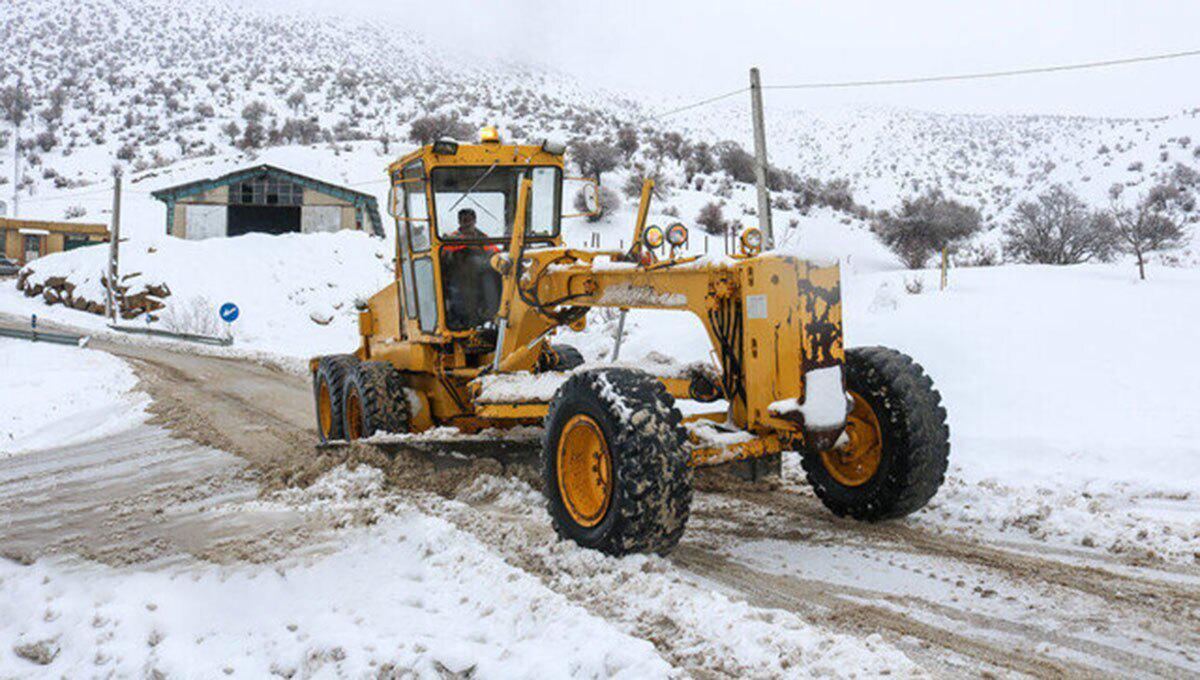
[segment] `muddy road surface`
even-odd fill
[[[782,480],[752,485],[705,473],[684,541],[668,559],[640,563],[639,567],[558,544],[531,486],[537,476],[531,459],[508,455],[503,462],[437,458],[361,448],[331,452],[316,450],[309,382],[300,376],[244,360],[194,354],[148,345],[96,340],[93,346],[131,363],[153,403],[148,424],[98,441],[0,459],[0,554],[25,563],[44,555],[71,554],[106,563],[153,565],[186,558],[217,562],[269,561],[313,545],[338,528],[323,523],[320,513],[290,513],[266,504],[260,511],[221,512],[221,507],[289,487],[304,486],[349,458],[383,467],[398,502],[418,507],[472,534],[511,564],[630,633],[648,640],[685,675],[708,678],[738,673],[717,634],[700,630],[672,604],[649,606],[640,594],[621,585],[648,572],[689,592],[716,591],[738,601],[853,636],[893,644],[930,675],[944,677],[1194,677],[1200,675],[1200,567],[1131,563],[1101,552],[1060,548],[1036,541],[996,543],[941,529],[921,513],[901,523],[865,525],[833,518],[808,491],[791,465]]]

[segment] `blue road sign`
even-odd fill
[[[226,322],[231,323],[237,319],[239,315],[239,309],[235,303],[227,302],[222,305],[219,310],[219,314],[222,320]]]

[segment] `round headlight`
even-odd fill
[[[682,223],[675,223],[668,228],[666,235],[666,239],[672,246],[679,247],[685,244],[688,239],[688,230]]]
[[[662,246],[664,241],[664,233],[662,229],[655,225],[648,226],[643,234],[643,241],[645,245],[651,249],[656,249]]]
[[[744,254],[749,255],[753,255],[758,253],[762,250],[763,241],[762,234],[760,230],[756,228],[750,228],[743,232],[740,238],[741,248]]]

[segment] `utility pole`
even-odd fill
[[[764,239],[764,249],[772,249],[774,242],[770,201],[767,184],[768,178],[768,164],[760,74],[757,66],[750,69],[750,84],[756,165],[756,178],[759,220]]]
[[[107,293],[105,300],[106,308],[105,312],[111,323],[115,326],[119,312],[119,304],[116,287],[118,286],[120,227],[121,173],[120,165],[115,165],[113,169],[114,187],[112,215],[112,227],[110,231],[110,242],[108,264],[106,276],[108,282]]]
[[[14,219],[19,218],[19,212],[20,154],[19,139],[20,127],[19,123],[14,123],[14,129],[13,152],[13,199],[12,197],[13,211],[12,216]]]

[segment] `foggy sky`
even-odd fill
[[[808,2],[703,2],[681,0],[595,1],[510,0],[487,2],[388,0],[337,0],[336,10],[405,26],[436,42],[486,56],[492,54],[552,67],[609,89],[687,100],[732,90],[746,84],[748,67],[759,65],[765,84],[918,76],[1072,63],[1200,48],[1200,0],[1125,1],[1081,0],[939,0]],[[768,92],[768,106],[819,107],[849,103],[883,103],[938,111],[1162,116],[1200,105],[1200,57],[1104,70],[959,84],[936,84],[849,91]],[[329,2],[320,0],[287,0],[286,7],[328,12]]]

